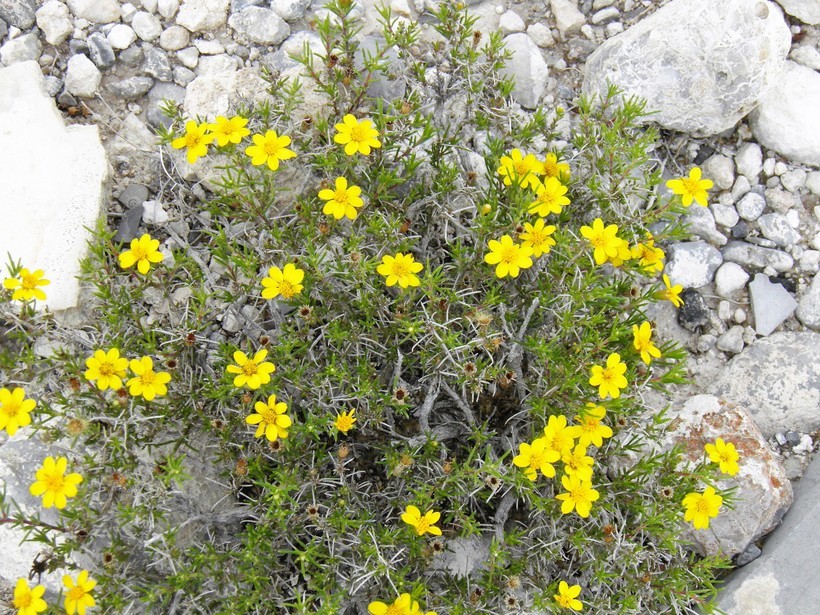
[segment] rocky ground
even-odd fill
[[[571,111],[578,94],[600,92],[607,80],[647,99],[663,131],[657,152],[670,179],[696,163],[715,184],[708,208],[690,208],[691,240],[667,248],[667,274],[687,289],[685,309],[678,311],[666,302],[651,313],[662,336],[679,341],[690,351],[689,367],[695,383],[679,392],[680,400],[697,393],[714,394],[681,412],[719,416],[717,429],[749,429],[762,469],[747,479],[753,483],[765,475],[798,479],[809,462],[820,427],[820,141],[820,49],[820,3],[815,0],[671,0],[556,0],[513,2],[487,0],[469,3],[482,33],[500,30],[513,56],[510,68],[518,83],[513,97],[525,109],[560,105]],[[193,194],[203,199],[207,167],[193,166],[155,145],[155,129],[167,122],[159,107],[166,98],[180,103],[188,115],[211,118],[263,93],[262,68],[293,78],[301,69],[288,55],[320,46],[314,24],[323,17],[322,1],[298,0],[66,0],[0,0],[0,64],[0,126],[40,122],[35,116],[20,120],[39,103],[19,103],[39,95],[22,84],[43,77],[46,94],[55,100],[66,124],[98,127],[105,154],[93,143],[42,148],[52,137],[40,135],[41,161],[53,170],[34,169],[42,177],[69,175],[73,184],[93,185],[109,172],[111,199],[104,204],[111,219],[121,220],[121,240],[156,226],[183,241],[188,230],[178,210],[162,200],[171,165],[193,183]],[[761,487],[754,502],[767,502],[749,513],[754,522],[732,539],[732,549],[747,560],[760,550],[750,541],[775,525],[790,503],[791,491]],[[3,219],[17,221],[0,231],[0,253],[33,241],[25,234],[43,232],[40,223],[21,233],[34,214],[22,211],[15,198],[35,198],[13,190],[14,180],[4,177]],[[422,23],[425,45],[436,38],[424,13],[436,0],[391,0],[395,15]],[[365,22],[361,35],[372,45],[380,30],[372,0],[357,1],[356,10]],[[30,142],[7,141],[0,152],[0,174],[11,171],[22,150],[33,148]],[[94,199],[77,198],[71,218],[91,227],[99,209]],[[72,306],[77,288],[56,291],[51,309]],[[308,115],[321,103],[308,97],[301,111]],[[740,408],[736,417],[723,406]]]

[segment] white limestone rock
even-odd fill
[[[790,15],[805,23],[813,25],[820,24],[820,2],[817,0],[777,0],[778,4]]]
[[[717,230],[716,221],[712,213],[711,209],[697,205],[689,208],[685,217],[685,221],[691,233],[703,239],[716,246],[724,246],[728,241],[727,237]]]
[[[585,93],[603,95],[609,81],[624,89],[626,95],[638,95],[648,100],[648,108],[659,111],[647,119],[668,128],[700,136],[716,134],[731,128],[753,108],[779,75],[790,47],[791,34],[779,8],[766,0],[672,0],[657,11],[603,44],[587,59],[583,89]]]
[[[67,0],[67,3],[73,14],[77,17],[85,19],[90,22],[103,24],[115,22],[119,20],[122,13],[119,3],[115,0]]]
[[[183,0],[176,17],[176,23],[186,28],[192,32],[198,32],[216,29],[225,24],[231,0]]]
[[[159,42],[161,47],[168,51],[176,51],[184,48],[189,44],[190,36],[188,30],[180,26],[171,26],[162,32]]]
[[[731,189],[734,183],[734,165],[732,159],[722,154],[716,154],[705,160],[702,166],[702,177],[712,179],[717,189],[722,190],[727,190]]]
[[[757,246],[741,241],[732,241],[721,249],[724,260],[737,263],[744,266],[759,269],[770,267],[777,272],[782,273],[791,270],[794,265],[794,258],[789,254],[779,250]]]
[[[800,235],[791,225],[785,215],[777,213],[761,215],[757,220],[758,226],[763,236],[780,246],[787,247],[797,243],[800,239]]]
[[[524,108],[535,109],[544,93],[549,73],[549,69],[538,46],[526,33],[515,33],[504,38],[504,45],[513,56],[506,67],[506,74],[514,78],[515,86],[511,96]]]
[[[88,57],[82,54],[76,54],[69,59],[65,76],[65,84],[66,90],[75,96],[82,98],[90,98],[94,97],[98,90],[102,76],[100,71]]]
[[[35,60],[39,59],[42,49],[42,45],[36,32],[35,31],[10,40],[0,47],[0,63],[7,66],[17,63]]]
[[[772,283],[766,275],[758,273],[749,285],[749,292],[755,323],[755,331],[762,336],[768,336],[781,324],[794,313],[798,304],[783,286],[778,283]]]
[[[154,15],[145,11],[139,11],[134,16],[131,23],[131,27],[140,39],[149,42],[154,40],[162,34],[162,26],[158,18]]]
[[[73,31],[73,25],[69,17],[69,10],[67,6],[57,0],[48,0],[37,10],[36,15],[37,26],[42,30],[48,43],[57,47],[64,42]]]
[[[800,300],[796,313],[797,318],[806,326],[820,331],[820,275],[815,274],[812,282]]]
[[[286,22],[272,10],[255,6],[251,6],[229,16],[228,23],[240,37],[261,45],[278,45],[290,35],[290,28]]]
[[[310,5],[310,0],[272,0],[270,4],[271,8],[279,17],[288,22],[301,19]],[[399,13],[409,17],[409,6],[401,7]]]
[[[731,478],[723,474],[718,486],[723,488],[736,487],[737,491],[733,509],[723,508],[718,516],[710,520],[709,529],[695,531],[690,524],[684,524],[683,537],[692,540],[698,552],[704,555],[722,554],[730,557],[743,552],[747,546],[774,529],[793,502],[792,489],[784,468],[778,457],[771,451],[763,435],[748,411],[748,405],[726,403],[712,395],[698,395],[688,399],[681,407],[670,411],[670,430],[663,444],[665,450],[676,444],[681,447],[688,462],[693,465],[701,462],[705,445],[720,438],[735,445],[740,455],[738,473]]]
[[[720,266],[715,275],[715,285],[717,294],[722,297],[728,299],[745,286],[750,276],[740,265],[732,262],[725,262]]]
[[[504,36],[525,31],[526,25],[523,19],[514,11],[508,10],[499,17],[499,28]]]
[[[820,74],[795,62],[787,61],[784,70],[776,77],[770,90],[761,98],[759,106],[750,114],[750,122],[753,133],[761,144],[774,150],[793,161],[820,167],[820,114],[817,109],[820,98]]]
[[[47,94],[42,74],[35,61],[16,64],[0,71],[0,166],[6,176],[19,179],[4,183],[4,197],[0,201],[0,246],[30,269],[43,269],[51,283],[46,289],[47,299],[44,303],[53,311],[76,306],[79,289],[80,260],[86,255],[86,242],[92,239],[86,228],[94,228],[102,205],[104,183],[108,175],[108,163],[95,125],[78,125],[66,126],[52,99]],[[71,164],[43,164],[42,143],[47,143],[53,160],[71,161]],[[5,269],[0,265],[0,278],[6,274]]]
[[[667,262],[664,272],[668,274],[672,284],[679,284],[686,288],[699,288],[711,282],[717,270],[723,262],[720,252],[714,247],[703,241],[676,243],[667,252]]]
[[[738,173],[748,178],[750,181],[755,182],[763,168],[763,156],[761,147],[755,143],[745,143],[736,150],[735,161]]]
[[[557,28],[562,37],[566,37],[567,35],[580,30],[585,23],[585,18],[583,13],[579,11],[575,0],[550,0],[550,7],[555,18]]]
[[[0,19],[12,26],[21,30],[28,30],[35,22],[35,13],[37,6],[34,0],[0,0]],[[3,38],[3,33],[0,38]]]
[[[133,29],[129,26],[124,24],[117,24],[108,32],[107,37],[108,41],[112,48],[120,50],[126,49],[132,45],[136,40],[137,36]]]
[[[158,0],[157,5],[157,12],[166,20],[172,19],[179,9],[179,0]]]
[[[793,46],[788,58],[812,70],[820,70],[820,52],[814,45],[808,44],[801,44],[803,45]]]
[[[541,23],[534,23],[529,26],[526,31],[532,40],[541,48],[549,48],[554,46],[555,42],[554,38],[549,28],[545,25]]]
[[[226,71],[199,76],[187,86],[183,107],[187,117],[203,117],[212,122],[217,115],[228,115],[242,100],[259,103],[266,99],[267,84],[260,75],[258,69],[249,68],[236,71]]]
[[[804,433],[811,433],[820,428],[820,372],[817,368],[820,363],[820,333],[810,332],[779,332],[756,341],[731,360],[715,380],[704,383],[706,390],[728,401],[746,407],[765,437],[770,438],[776,433],[792,430]]]
[[[746,221],[755,221],[763,212],[766,205],[766,201],[762,195],[753,192],[749,192],[740,199],[736,206],[737,214]]]

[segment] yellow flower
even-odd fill
[[[503,177],[504,184],[508,186],[512,185],[513,181],[520,186],[534,189],[541,183],[537,176],[542,174],[543,166],[532,153],[523,156],[521,151],[517,147],[511,151],[509,156],[502,156],[500,160],[500,165],[496,172]]]
[[[270,374],[274,372],[276,368],[273,363],[263,361],[267,354],[267,349],[260,349],[251,359],[244,353],[240,351],[234,351],[233,356],[236,365],[228,365],[226,371],[231,374],[236,374],[233,383],[235,387],[239,388],[246,385],[253,390],[259,389],[261,385],[270,382]]]
[[[5,429],[9,436],[14,436],[19,427],[25,427],[31,423],[30,412],[36,407],[36,401],[32,399],[25,399],[25,391],[21,388],[17,387],[12,390],[5,388],[0,388],[0,430]]]
[[[535,481],[539,471],[545,476],[550,478],[555,476],[555,470],[552,464],[560,459],[560,453],[548,447],[546,439],[542,438],[536,438],[531,445],[527,443],[521,443],[519,446],[519,455],[515,456],[512,463],[517,467],[525,468],[525,476],[531,481]]]
[[[346,217],[354,221],[358,214],[357,208],[361,208],[365,202],[360,196],[362,191],[360,187],[353,185],[349,186],[345,177],[338,177],[335,181],[335,190],[327,189],[320,190],[318,194],[319,198],[326,201],[322,212],[327,215],[332,215],[336,220]]]
[[[292,425],[292,419],[284,413],[288,412],[286,402],[276,402],[276,395],[270,395],[267,402],[257,401],[254,406],[256,412],[246,417],[246,423],[253,425],[259,425],[253,437],[259,437],[264,434],[267,439],[272,442],[280,438],[288,438],[288,433],[287,428]]]
[[[613,224],[604,227],[603,221],[597,217],[593,222],[592,226],[583,226],[580,230],[582,236],[589,240],[594,249],[594,257],[596,264],[601,265],[611,258],[618,258],[623,239],[617,238],[618,227]]]
[[[265,164],[273,171],[278,170],[280,161],[282,161],[294,158],[296,154],[286,147],[291,144],[291,138],[287,136],[278,136],[276,132],[272,130],[268,130],[264,135],[258,134],[254,134],[252,138],[254,145],[248,146],[245,150],[245,154],[250,157],[252,165],[257,166]]]
[[[63,584],[67,591],[65,597],[64,606],[67,614],[72,615],[76,612],[79,615],[85,615],[87,608],[94,607],[96,603],[91,593],[97,584],[96,580],[89,579],[89,574],[87,570],[81,570],[75,583],[73,579],[67,575],[63,575]]]
[[[392,286],[398,283],[402,289],[411,286],[420,286],[420,280],[415,274],[423,270],[423,265],[414,261],[413,255],[399,252],[395,256],[385,255],[382,258],[382,263],[377,268],[377,272],[385,277],[387,286]]]
[[[564,205],[570,204],[570,199],[564,196],[568,190],[566,186],[562,185],[556,177],[548,177],[543,183],[539,181],[534,188],[536,195],[536,199],[529,206],[528,213],[535,214],[541,216],[545,216],[551,213],[560,214]]]
[[[16,615],[36,615],[47,610],[48,606],[46,602],[42,599],[46,588],[42,585],[37,585],[33,588],[29,588],[28,584],[25,578],[19,578],[16,584],[13,597],[12,606],[17,609]]]
[[[562,461],[565,465],[565,473],[570,476],[575,476],[584,481],[592,481],[594,459],[586,454],[586,446],[579,445],[571,450],[565,451],[562,457]]]
[[[141,396],[147,401],[151,401],[158,396],[164,396],[167,392],[166,384],[171,380],[171,375],[167,372],[154,372],[152,359],[146,355],[139,359],[132,359],[129,364],[131,371],[136,375],[127,381],[127,385],[132,396]]]
[[[693,167],[690,171],[688,179],[687,177],[666,181],[666,185],[675,195],[681,195],[682,204],[686,207],[690,206],[693,200],[704,207],[708,205],[707,200],[708,196],[707,191],[713,187],[713,181],[706,179],[701,179],[701,169],[698,167]]]
[[[596,490],[592,488],[592,482],[583,480],[577,476],[570,476],[566,474],[562,476],[561,483],[566,492],[557,495],[556,498],[563,501],[561,508],[562,514],[569,514],[574,510],[583,518],[587,518],[590,513],[592,503],[599,499],[599,494]]]
[[[484,260],[487,264],[496,265],[495,273],[498,278],[503,278],[508,275],[514,278],[518,277],[520,270],[528,268],[533,265],[532,256],[534,251],[531,247],[514,243],[512,239],[509,235],[503,235],[500,240],[490,240],[488,244],[490,252],[485,255]]]
[[[557,228],[553,225],[545,226],[545,220],[541,218],[534,224],[528,223],[524,223],[524,227],[525,231],[519,234],[523,246],[532,248],[534,257],[539,257],[543,254],[548,254],[552,246],[556,245],[556,241],[551,236]]]
[[[441,529],[434,525],[440,518],[440,513],[432,510],[428,511],[422,516],[420,510],[416,507],[412,505],[407,505],[405,513],[401,514],[401,519],[406,523],[415,529],[416,534],[420,536],[427,533],[437,536],[442,534]]]
[[[574,445],[575,438],[580,435],[580,428],[577,426],[568,426],[566,417],[562,415],[553,415],[548,418],[548,422],[544,429],[544,439],[548,448],[555,451],[560,455],[567,453]]]
[[[343,122],[335,125],[337,133],[334,137],[334,141],[339,144],[344,145],[345,155],[352,156],[358,152],[364,155],[369,155],[372,148],[381,148],[381,142],[377,139],[379,132],[374,126],[372,121],[368,119],[358,120],[351,114],[346,114],[343,119]]]
[[[715,489],[711,487],[707,487],[703,494],[695,492],[690,493],[684,497],[682,504],[686,509],[684,520],[692,522],[695,529],[707,529],[709,526],[709,519],[717,516],[722,505],[723,498],[715,493]]]
[[[121,357],[117,348],[113,348],[107,351],[101,350],[95,350],[94,355],[86,359],[85,363],[88,368],[84,375],[87,380],[92,382],[95,381],[99,390],[105,390],[109,388],[116,390],[122,388],[122,379],[125,377],[128,366],[128,359]]]
[[[654,293],[657,298],[671,301],[675,307],[680,307],[685,302],[679,297],[683,289],[682,285],[676,285],[672,286],[668,275],[663,274],[662,279],[665,286],[665,289],[658,291]]]
[[[249,120],[240,116],[235,116],[229,119],[223,116],[217,116],[214,123],[207,125],[211,135],[217,140],[217,146],[224,146],[230,143],[238,144],[246,136],[250,135],[250,131],[246,126]]]
[[[603,444],[603,439],[612,437],[613,433],[610,427],[601,423],[605,416],[606,412],[603,406],[588,402],[585,409],[582,414],[575,417],[580,431],[578,438],[578,444],[585,446],[592,444],[600,448]]]
[[[43,464],[36,472],[35,476],[36,480],[30,487],[29,492],[36,497],[43,496],[42,504],[45,509],[54,506],[58,509],[64,509],[67,504],[67,498],[77,496],[77,485],[83,481],[82,475],[75,473],[65,474],[67,467],[67,457],[60,457],[56,459],[50,456],[45,458]]]
[[[626,364],[620,360],[620,355],[617,353],[611,353],[607,359],[606,368],[596,365],[591,368],[591,376],[589,383],[593,386],[598,386],[601,399],[605,398],[609,395],[614,398],[620,397],[620,389],[627,387],[627,381],[624,375],[627,368]]]
[[[542,175],[543,175],[549,178],[554,178],[566,184],[569,181],[571,173],[569,164],[562,162],[558,162],[556,154],[549,152],[542,164]]]
[[[639,243],[632,247],[631,252],[632,258],[640,258],[640,264],[646,273],[650,274],[655,271],[660,272],[663,270],[664,266],[665,253],[662,249],[654,245],[654,240],[650,235],[644,243]]]
[[[357,420],[354,415],[355,413],[355,409],[351,409],[347,412],[343,412],[337,415],[334,422],[336,429],[346,435],[353,427]]]
[[[415,602],[408,593],[403,593],[390,605],[385,604],[384,602],[378,601],[371,602],[368,606],[368,612],[372,615],[417,615],[418,608],[413,609]]]
[[[626,261],[632,258],[632,253],[629,245],[627,241],[621,238],[617,238],[617,254],[609,259],[612,265],[616,267],[620,267]]]
[[[159,241],[151,238],[150,234],[144,234],[139,238],[133,239],[130,244],[130,249],[119,254],[119,263],[121,268],[126,269],[132,267],[136,262],[138,271],[142,274],[147,274],[152,263],[159,263],[164,259],[164,255],[158,250],[159,246]]]
[[[4,288],[14,291],[11,298],[16,301],[28,301],[35,299],[43,301],[46,300],[46,294],[38,287],[49,285],[50,281],[42,278],[44,271],[39,269],[31,272],[27,268],[23,268],[18,272],[19,278],[14,277],[5,279],[3,283]]]
[[[208,132],[210,125],[206,123],[198,124],[194,121],[188,121],[185,125],[186,132],[183,136],[173,140],[171,144],[173,148],[178,149],[187,148],[187,159],[190,164],[194,164],[198,158],[207,155],[207,146],[214,140],[214,135]]]
[[[717,438],[714,444],[707,443],[704,449],[713,463],[719,463],[720,471],[733,477],[739,470],[739,466],[737,462],[739,455],[734,445],[730,442],[724,442],[721,438]]]
[[[301,293],[303,289],[302,282],[304,278],[304,271],[291,263],[284,265],[284,269],[274,266],[269,269],[268,276],[262,279],[262,283],[263,289],[261,295],[264,299],[273,299],[280,295],[285,299],[290,299],[297,294]]]
[[[555,600],[559,606],[579,612],[583,609],[583,603],[577,599],[581,591],[580,585],[569,586],[565,581],[560,581],[558,589],[559,593],[554,595]]]
[[[644,363],[650,365],[652,358],[659,358],[661,354],[660,350],[655,346],[651,339],[652,331],[651,325],[647,320],[639,326],[633,324],[633,344],[635,349],[639,352]]]

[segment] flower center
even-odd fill
[[[260,410],[259,413],[262,416],[263,420],[266,424],[270,424],[275,425],[277,422],[277,416],[273,409],[267,406],[267,408]]]
[[[73,601],[78,601],[82,599],[85,595],[85,590],[80,586],[74,586],[67,592],[67,596],[68,600]]]
[[[362,142],[366,140],[366,137],[364,127],[360,125],[350,128],[350,134],[351,140],[357,142]]]
[[[28,592],[14,598],[14,606],[22,611],[26,609],[26,608],[30,608],[33,601],[33,598],[30,592]]]
[[[270,140],[265,143],[263,148],[266,155],[270,157],[278,157],[278,152],[282,149],[274,140]]]
[[[337,428],[341,431],[345,431],[349,430],[352,426],[352,422],[350,418],[346,416],[341,416],[337,421]]]
[[[334,200],[340,204],[347,205],[349,200],[347,190],[337,190],[334,194]]]
[[[571,499],[576,502],[584,502],[587,498],[587,491],[584,487],[580,487],[570,491]]]
[[[194,133],[190,133],[185,136],[185,141],[186,147],[191,148],[197,147],[201,142],[202,138],[201,135]]]
[[[112,376],[115,372],[114,366],[110,363],[103,363],[99,366],[98,370],[101,376]]]
[[[21,277],[21,284],[22,288],[28,290],[32,290],[36,288],[37,282],[37,278],[30,274],[23,274]]]
[[[46,478],[44,482],[45,482],[47,486],[47,490],[53,492],[58,492],[62,491],[64,484],[64,476],[59,474],[52,474]]]
[[[421,534],[425,533],[428,529],[430,525],[428,521],[424,518],[420,519],[416,527],[418,533]]]
[[[390,605],[385,613],[385,615],[402,615],[404,611],[399,606],[395,605]]]
[[[409,269],[407,265],[402,261],[395,260],[393,264],[393,274],[397,277],[401,278],[407,276],[409,273]]]
[[[595,234],[590,240],[591,244],[596,248],[601,248],[603,249],[607,247],[608,242],[606,236],[602,234]]]
[[[688,178],[683,178],[682,180],[685,191],[691,194],[693,194],[699,190],[699,182]]]
[[[709,510],[709,505],[705,498],[698,501],[695,507],[696,512],[700,514],[707,514],[708,516]]]
[[[144,386],[149,386],[154,383],[156,374],[150,370],[140,376],[141,381]]]
[[[15,417],[18,413],[21,405],[12,401],[8,403],[0,406],[0,412],[1,412],[8,417],[11,418]]]
[[[288,280],[282,280],[279,286],[279,291],[282,296],[289,299],[293,297],[295,293],[293,285]]]
[[[510,246],[502,248],[501,257],[501,262],[507,264],[513,264],[517,262],[518,258],[518,246]]]
[[[141,246],[139,245],[131,249],[132,254],[136,261],[143,260],[147,258],[147,251]]]
[[[556,162],[550,161],[545,161],[544,166],[545,175],[551,177],[557,177],[559,174],[558,166]]]
[[[535,469],[539,468],[543,465],[545,461],[543,451],[538,453],[533,453],[531,457],[530,466]]]
[[[256,375],[258,372],[258,368],[255,362],[247,362],[242,368],[243,373],[248,377]]]

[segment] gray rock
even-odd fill
[[[181,26],[172,26],[161,32],[159,43],[162,48],[167,51],[175,51],[183,49],[189,44],[190,36],[189,31]]]
[[[404,97],[406,89],[406,84],[399,61],[398,53],[395,48],[389,48],[383,55],[386,68],[386,76],[378,72],[373,74],[371,82],[367,90],[368,95],[376,99],[381,99],[387,101],[393,101]],[[354,65],[358,70],[362,70],[364,63],[364,55],[375,56],[377,51],[386,47],[386,42],[382,37],[372,36],[364,36],[354,56]],[[290,36],[288,40],[294,37]]]
[[[735,181],[730,194],[732,202],[736,202],[743,196],[751,190],[751,185],[748,179],[743,175],[739,175]]]
[[[820,3],[816,0],[777,0],[778,4],[790,15],[805,23],[813,25],[820,24]]]
[[[37,6],[34,0],[0,0],[0,17],[9,24],[23,30],[27,30],[33,26],[35,22],[35,13]]]
[[[139,67],[143,62],[145,57],[141,48],[137,46],[132,46],[119,52],[119,61],[126,66],[133,68]]]
[[[710,323],[710,309],[701,295],[697,290],[691,289],[685,289],[681,294],[681,298],[684,302],[682,306],[678,308],[677,317],[678,324],[690,331],[694,331]]]
[[[147,187],[142,184],[134,184],[130,184],[117,195],[117,201],[122,204],[125,208],[141,207],[144,202],[149,199],[149,192]]]
[[[768,207],[773,210],[781,213],[785,213],[792,209],[801,208],[801,200],[797,195],[778,188],[770,188],[765,191],[765,197]]]
[[[777,213],[761,215],[757,220],[758,225],[762,234],[776,244],[783,247],[787,247],[797,243],[800,239],[800,235],[789,223],[785,215]]]
[[[115,0],[67,0],[68,5],[74,15],[94,23],[106,24],[118,21],[122,13],[119,3]]]
[[[108,41],[113,49],[128,49],[137,39],[137,35],[131,27],[124,24],[118,23],[108,31]]]
[[[801,169],[795,169],[785,173],[780,176],[781,183],[786,190],[790,192],[797,192],[805,185],[807,177],[807,172]]]
[[[750,124],[755,136],[761,144],[772,149],[794,161],[820,167],[820,115],[813,110],[820,99],[820,74],[796,63],[787,60],[785,69],[777,77],[771,89],[761,98],[760,103],[750,116]]]
[[[584,14],[579,11],[575,0],[550,0],[550,7],[555,18],[557,28],[562,37],[577,31],[585,24],[585,19]]]
[[[793,46],[789,56],[789,58],[797,63],[813,70],[820,70],[820,52],[813,44],[803,44],[801,45]]]
[[[620,15],[620,11],[615,7],[611,6],[600,10],[593,14],[590,20],[593,25],[599,25],[618,18]]]
[[[719,553],[730,557],[744,552],[749,544],[765,535],[776,527],[793,502],[792,489],[779,458],[772,452],[746,407],[724,403],[713,395],[698,395],[688,399],[680,408],[674,408],[669,412],[670,428],[662,445],[664,450],[677,446],[684,451],[685,461],[691,464],[700,463],[704,456],[704,445],[713,442],[718,438],[733,443],[741,454],[738,473],[732,477],[723,475],[719,483],[721,488],[737,487],[736,500],[731,510],[724,507],[706,530],[694,530],[691,524],[684,524],[683,539],[692,540],[697,551],[703,555],[715,555]]]
[[[186,28],[192,32],[198,32],[216,29],[225,24],[230,0],[184,0],[176,16],[176,23]]]
[[[277,45],[284,41],[290,34],[290,28],[286,22],[272,10],[253,6],[229,16],[228,23],[240,37],[261,45]]]
[[[90,58],[99,69],[104,70],[109,68],[115,64],[115,55],[112,47],[106,36],[99,32],[93,32],[87,39]]]
[[[169,127],[170,121],[160,109],[160,105],[162,105],[164,100],[170,100],[180,105],[184,102],[186,95],[186,88],[170,83],[157,82],[151,89],[148,94],[149,105],[147,115],[148,120],[150,125],[155,127],[162,126]]]
[[[545,25],[541,23],[534,23],[529,26],[526,31],[532,40],[541,48],[548,48],[554,46],[555,41],[549,28]]]
[[[107,90],[123,100],[135,100],[140,98],[148,92],[154,84],[154,80],[151,77],[141,76],[127,78],[119,81],[109,83],[105,86]]]
[[[743,351],[744,345],[743,335],[744,333],[744,327],[740,325],[735,325],[717,339],[716,346],[719,350],[733,354],[738,354]]]
[[[761,215],[765,208],[766,204],[764,197],[754,192],[748,192],[736,205],[736,210],[740,217],[748,221],[754,221]]]
[[[181,86],[185,87],[195,79],[197,75],[192,71],[182,66],[177,66],[173,68],[173,82]]]
[[[709,207],[716,223],[727,228],[731,228],[735,226],[739,220],[739,216],[736,210],[730,206],[725,206],[718,203],[710,203]]]
[[[583,89],[586,94],[604,94],[609,80],[624,89],[626,95],[637,95],[648,100],[648,108],[659,111],[648,119],[668,128],[699,136],[716,134],[731,128],[754,107],[781,72],[792,36],[780,10],[769,2],[758,0],[673,0],[622,33],[608,40],[595,51],[587,62]],[[715,28],[704,28],[703,24],[715,24]]]
[[[38,60],[42,52],[42,46],[36,32],[30,32],[30,33],[20,36],[7,42],[0,47],[0,62],[7,66],[17,63]]]
[[[750,276],[741,266],[733,262],[725,262],[720,266],[715,275],[715,285],[717,294],[722,297],[727,298],[731,298],[734,294],[745,286]]]
[[[504,36],[525,31],[526,25],[523,19],[515,12],[511,10],[508,10],[499,17],[499,28]]]
[[[734,262],[744,266],[762,269],[769,267],[778,272],[785,272],[791,270],[794,264],[793,256],[779,250],[760,247],[741,241],[732,241],[721,249],[724,260]]]
[[[160,48],[154,46],[146,55],[143,67],[144,72],[160,81],[166,82],[171,81],[173,76],[171,64],[167,52]]]
[[[162,34],[162,27],[158,18],[154,15],[145,11],[139,11],[134,16],[130,25],[139,38],[149,42],[154,40]]]
[[[533,109],[537,106],[544,92],[546,86],[549,70],[539,48],[526,33],[516,33],[504,38],[504,43],[508,51],[512,54],[512,58],[507,65],[505,73],[515,79],[515,87],[512,93],[513,98],[524,108]]]
[[[702,171],[703,177],[713,180],[716,187],[721,190],[728,190],[732,188],[734,181],[734,165],[732,161],[729,157],[719,154],[715,154],[706,160],[702,166]]]
[[[667,263],[665,270],[673,284],[679,284],[686,288],[699,288],[711,282],[716,271],[723,261],[720,252],[714,247],[703,241],[678,243],[671,246],[667,254]]]
[[[155,200],[149,200],[142,203],[143,208],[142,221],[147,224],[159,226],[163,225],[169,221],[169,215],[160,202]]]
[[[271,0],[270,6],[272,10],[284,20],[289,22],[300,19],[304,16],[305,12],[310,4],[310,0]]]
[[[820,329],[820,275],[815,275],[812,282],[800,300],[796,313],[797,318],[806,326],[815,329]]]
[[[805,250],[800,256],[798,262],[800,272],[813,274],[818,272],[820,269],[820,251],[816,250]]]
[[[57,0],[48,0],[37,10],[35,15],[38,28],[43,31],[47,42],[52,45],[57,46],[61,45],[69,36],[73,31],[73,25],[69,17],[69,10],[67,6]]]
[[[89,58],[84,55],[78,54],[71,57],[68,62],[65,77],[65,84],[66,90],[75,96],[82,98],[91,98],[95,96],[99,87],[102,76],[99,70]]]
[[[55,76],[45,76],[44,79],[46,90],[49,96],[53,98],[57,96],[63,86],[63,81]]]
[[[815,195],[820,195],[820,171],[813,171],[808,174],[806,180],[806,186],[811,193]]]
[[[756,143],[748,142],[739,147],[735,156],[735,162],[738,173],[747,177],[750,181],[755,182],[763,168],[762,148]]]
[[[736,557],[735,562],[736,566],[741,567],[750,563],[759,557],[762,553],[761,549],[756,544],[752,543],[741,553]]]
[[[762,336],[768,336],[781,324],[794,313],[798,303],[791,296],[782,284],[773,284],[765,274],[758,273],[749,285],[750,300],[754,316],[756,332]]]
[[[728,238],[717,230],[714,217],[710,209],[698,206],[696,207],[690,207],[685,217],[685,222],[690,232],[696,235],[714,245],[721,246],[726,245]]]
[[[198,66],[200,51],[195,47],[187,47],[176,52],[176,55],[179,60],[186,68],[193,69]]]
[[[114,242],[127,243],[141,235],[139,230],[144,209],[141,204],[129,208],[123,214],[120,220],[117,231],[114,237]]]
[[[157,5],[157,12],[166,20],[171,20],[180,8],[179,0],[158,0]]]

